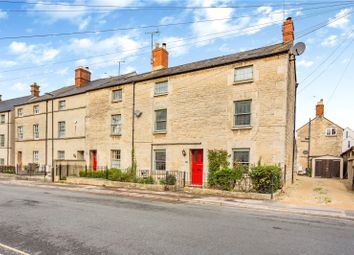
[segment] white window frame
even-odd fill
[[[169,84],[168,80],[165,81],[157,82],[154,84],[154,95],[156,96],[160,95],[164,95],[168,94],[168,90]]]
[[[33,152],[33,163],[38,163],[39,161],[39,152],[40,151],[36,150],[34,151]]]
[[[58,124],[58,138],[65,138],[66,128],[66,122],[64,121],[59,121]]]
[[[65,151],[63,150],[58,150],[57,152],[57,156],[58,160],[65,160]]]
[[[5,147],[5,135],[4,134],[0,134],[0,147]]]
[[[5,124],[6,122],[6,118],[5,114],[1,114],[0,119],[0,124]]]
[[[18,126],[17,129],[17,139],[19,140],[23,140],[24,135],[24,131],[23,126]]]
[[[40,113],[40,109],[39,105],[34,105],[33,108],[33,114],[39,114]]]
[[[336,128],[330,127],[332,128],[326,128],[325,135],[328,136],[337,136],[337,132]]]
[[[250,99],[246,100],[244,100],[234,101],[234,114],[233,123],[233,127],[247,127],[251,126],[252,120],[252,100]],[[245,102],[249,102],[250,106],[250,111],[248,112],[242,112],[238,113],[237,110],[237,103],[243,103]],[[243,116],[245,115],[249,115],[249,123],[247,124],[237,124],[237,117],[239,116]]]
[[[66,100],[60,100],[58,103],[58,110],[61,111],[66,109]]]
[[[39,124],[34,124],[33,127],[33,138],[35,139],[39,139]]]
[[[122,101],[122,98],[123,94],[122,89],[115,89],[117,90],[112,90],[112,102],[118,102]]]
[[[113,150],[111,150],[111,168],[120,169],[121,165],[121,150],[117,149]]]
[[[111,135],[113,135],[117,136],[121,135],[122,131],[122,119],[121,114],[114,114],[112,115],[111,116]]]
[[[167,157],[166,149],[158,149],[154,150],[154,170],[157,171],[166,171],[166,167]],[[156,157],[158,153],[164,153],[166,159],[162,160],[161,159],[157,160],[157,157]]]
[[[167,132],[167,122],[168,116],[167,109],[165,108],[163,109],[159,109],[155,110],[155,114],[154,129],[155,132]],[[157,117],[158,113],[163,111],[167,114],[166,115],[165,119],[158,120]],[[158,128],[158,124],[161,123],[165,123],[165,128]]]
[[[253,81],[254,73],[254,67],[253,65],[249,65],[247,66],[239,67],[234,69],[234,81],[235,83],[244,82]],[[250,69],[250,72],[246,72],[249,71]]]
[[[232,150],[232,154],[233,166],[236,162],[235,156],[235,152],[243,152],[241,153],[247,152],[248,154],[248,161],[237,162],[239,163],[248,167],[249,167],[250,163],[250,148],[233,148]]]
[[[23,108],[18,108],[17,111],[17,116],[19,117],[23,117]]]

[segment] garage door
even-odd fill
[[[331,178],[339,178],[340,176],[340,160],[328,160],[322,159],[324,160],[315,160],[315,175],[316,177]]]

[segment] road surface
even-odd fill
[[[191,254],[195,255],[258,254],[327,254],[354,255],[354,221],[349,221],[315,217],[290,215],[279,213],[213,206],[194,205],[186,203],[169,203],[93,194],[63,190],[0,184],[0,254],[5,255],[20,254],[24,255],[55,254],[128,254]]]

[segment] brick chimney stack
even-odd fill
[[[168,68],[168,52],[166,48],[166,43],[163,43],[161,48],[158,43],[155,46],[155,47],[152,52],[152,70],[154,71],[166,68]]]
[[[323,99],[322,99],[317,103],[316,108],[316,117],[323,117],[324,115],[324,106]]]
[[[38,84],[34,82],[30,87],[31,87],[31,95],[34,97],[39,97],[40,93],[40,87],[41,86],[37,85]]]
[[[283,37],[283,43],[286,43],[294,41],[294,26],[293,21],[291,17],[288,17],[283,23],[282,31]]]
[[[88,67],[83,67],[81,66],[75,69],[75,86],[78,88],[82,86],[91,81],[91,72],[90,72]]]

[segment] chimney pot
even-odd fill
[[[166,43],[163,43],[161,48],[157,42],[156,44],[156,48],[153,49],[152,54],[153,59],[152,60],[152,70],[154,71],[166,68],[168,68],[168,53]]]
[[[323,99],[322,99],[317,103],[316,108],[316,117],[323,117],[324,115],[324,106]]]
[[[34,97],[39,97],[40,95],[40,86],[36,84],[38,83],[34,82],[30,87],[31,87],[31,95]]]
[[[75,86],[78,88],[86,84],[91,81],[91,72],[89,71],[89,67],[83,67],[81,66],[75,69]]]
[[[294,26],[293,21],[291,17],[288,17],[283,23],[282,31],[283,37],[283,43],[286,43],[294,41]]]

